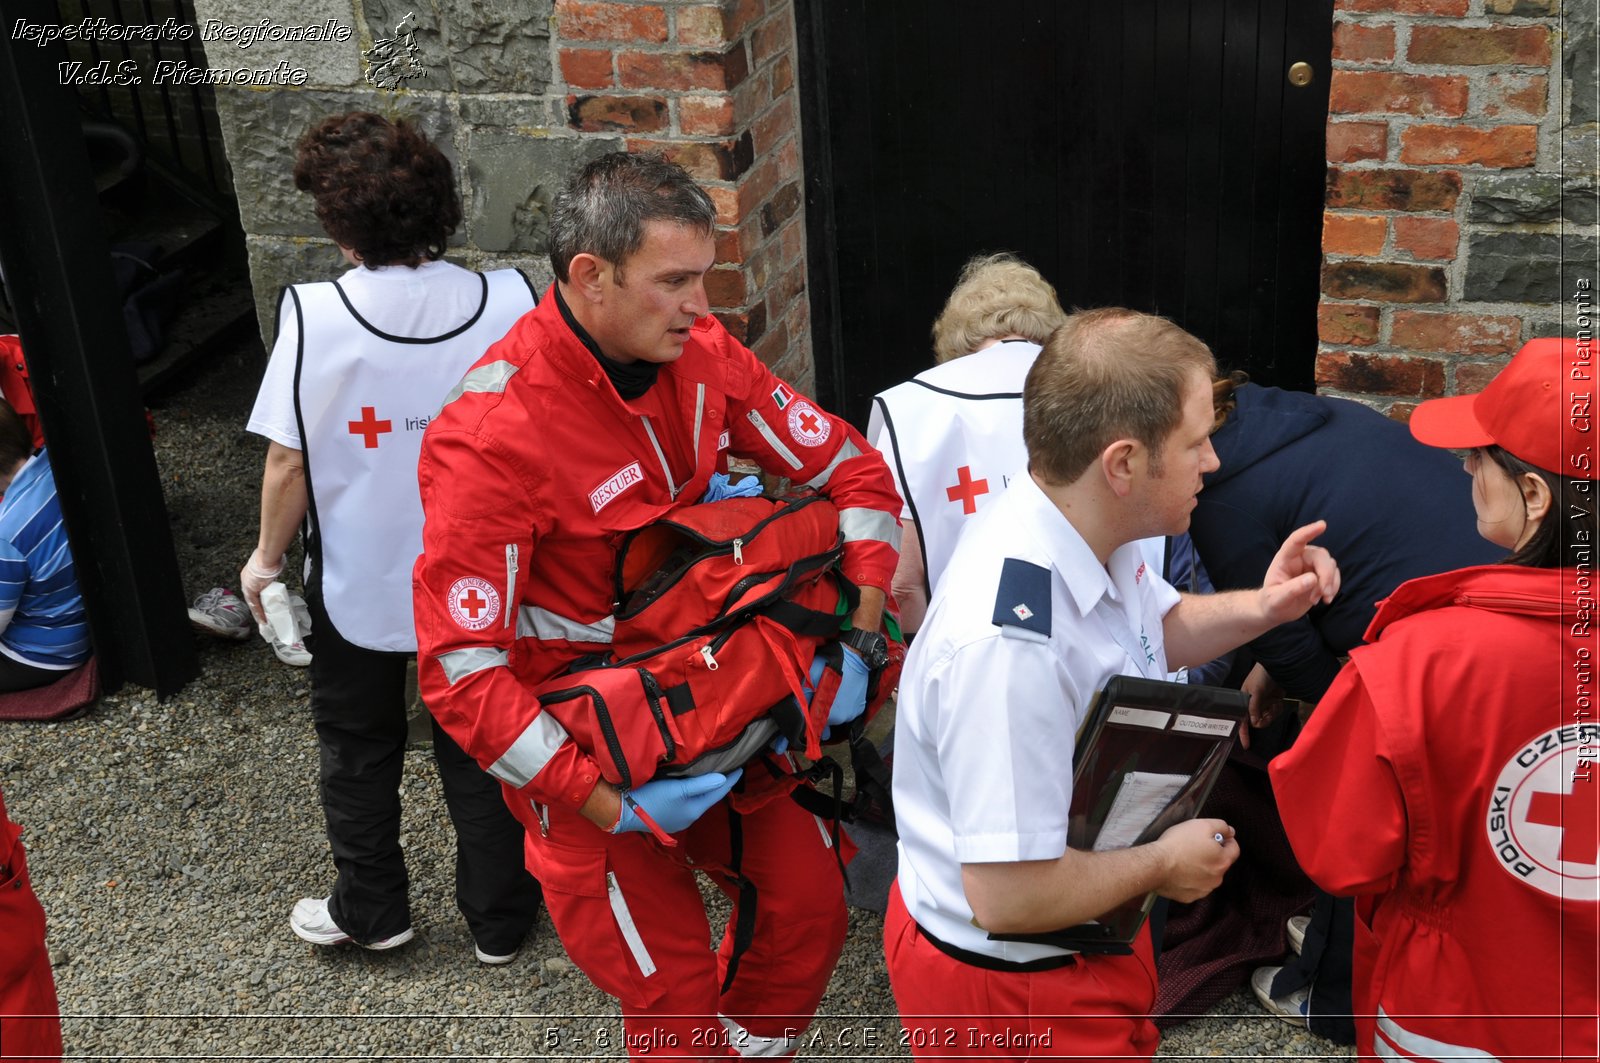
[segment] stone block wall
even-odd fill
[[[345,266],[313,217],[310,199],[292,188],[293,144],[308,126],[327,114],[358,108],[413,119],[455,162],[466,215],[448,256],[472,268],[522,267],[541,287],[552,279],[547,259],[548,215],[555,194],[571,170],[597,155],[623,148],[662,150],[707,186],[718,208],[717,263],[706,283],[715,314],[770,365],[805,389],[812,379],[791,0],[437,0],[425,6],[406,0],[287,0],[272,7],[271,22],[289,27],[335,22],[352,30],[347,40],[276,42],[205,41],[211,68],[269,67],[283,59],[306,75],[295,84],[217,86],[217,104],[245,227],[263,337],[271,338],[277,293],[287,282],[336,276]],[[388,90],[368,83],[361,52],[386,37],[413,11],[416,59],[427,72]],[[238,0],[197,0],[199,18],[237,27],[260,23],[261,8]]]
[[[1337,0],[1327,144],[1328,167],[1316,380],[1320,391],[1360,398],[1402,420],[1425,397],[1479,390],[1524,340],[1543,335],[1568,334],[1587,326],[1600,251],[1597,230],[1596,0]]]

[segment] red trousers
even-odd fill
[[[543,885],[547,909],[570,958],[599,988],[620,1000],[629,1057],[633,1060],[722,1058],[745,1055],[787,1057],[814,1014],[842,950],[847,921],[840,870],[819,821],[784,797],[748,814],[734,814],[726,799],[710,809],[669,850],[644,833],[607,834],[574,813],[550,807],[548,831],[528,832],[528,868]],[[695,871],[703,871],[734,903],[733,914],[716,952]],[[749,947],[733,959],[741,921],[748,922]],[[732,962],[737,964],[731,983],[723,989]]]
[[[1039,972],[996,971],[971,965],[944,954],[924,936],[909,915],[896,883],[891,889],[884,933],[887,968],[907,1043],[915,1059],[1022,1060],[1031,1059],[1120,1060],[1152,1058],[1159,1044],[1159,1032],[1147,1016],[1155,1000],[1156,978],[1148,929],[1140,931],[1133,956],[1080,956],[1070,966]]]
[[[45,914],[30,885],[19,827],[9,821],[0,795],[0,943],[0,1026],[0,1052],[6,1060],[32,1063],[60,1059],[62,1048],[56,995],[45,942]]]

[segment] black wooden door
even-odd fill
[[[931,365],[929,329],[965,259],[983,251],[1014,250],[1043,271],[1069,308],[1121,305],[1166,314],[1211,344],[1225,368],[1246,368],[1259,382],[1309,389],[1315,352],[1332,0],[1122,0],[1107,4],[1034,0],[797,0],[813,314],[820,397],[861,424],[873,394]],[[1310,65],[1310,84],[1297,88],[1287,74],[1297,61]]]

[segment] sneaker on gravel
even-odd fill
[[[1270,966],[1255,969],[1251,978],[1251,987],[1258,1000],[1267,1011],[1286,1022],[1301,1028],[1309,1028],[1309,987],[1302,987],[1282,997],[1275,998],[1271,996],[1271,988],[1274,980],[1283,967]]]
[[[496,954],[487,952],[474,942],[474,949],[477,960],[483,964],[497,966],[509,964],[516,959],[520,952],[520,947],[505,954]]]
[[[368,950],[388,950],[410,941],[415,934],[410,926],[395,935],[369,943],[355,942],[353,938],[334,923],[329,912],[327,898],[306,898],[298,901],[291,912],[290,920],[291,928],[298,937],[313,944],[327,946],[355,943]]]
[[[279,640],[275,634],[269,632],[265,636],[279,660],[286,664],[298,667],[308,667],[312,660],[312,654],[306,649],[303,640],[297,639],[290,643],[285,643]]]
[[[1290,918],[1286,924],[1288,943],[1293,952],[1298,955],[1302,953],[1306,933],[1310,920],[1310,915],[1302,915]]]
[[[215,587],[200,596],[188,610],[188,616],[196,629],[205,633],[232,640],[244,640],[249,638],[256,626],[245,603],[227,588]]]

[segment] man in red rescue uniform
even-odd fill
[[[509,805],[528,830],[527,857],[567,953],[598,987],[619,999],[631,1057],[791,1056],[824,990],[842,948],[846,919],[839,868],[820,823],[790,800],[770,800],[749,813],[735,813],[727,794],[770,778],[766,770],[653,781],[624,794],[602,779],[595,763],[540,706],[530,689],[583,655],[605,651],[611,638],[614,559],[621,536],[702,499],[710,479],[735,454],[826,495],[839,509],[846,575],[863,589],[830,723],[859,714],[898,547],[900,503],[884,462],[856,431],[778,379],[709,314],[704,279],[715,260],[714,205],[681,168],[654,155],[620,153],[599,158],[577,173],[557,200],[551,223],[552,291],[469,371],[427,429],[419,469],[426,528],[415,579],[421,690],[428,706],[460,744],[503,783]],[[737,904],[720,948],[714,954],[694,869],[704,870]],[[734,928],[750,902],[741,885],[754,886],[754,924],[748,948],[736,951]],[[744,884],[725,872],[738,865]]]

